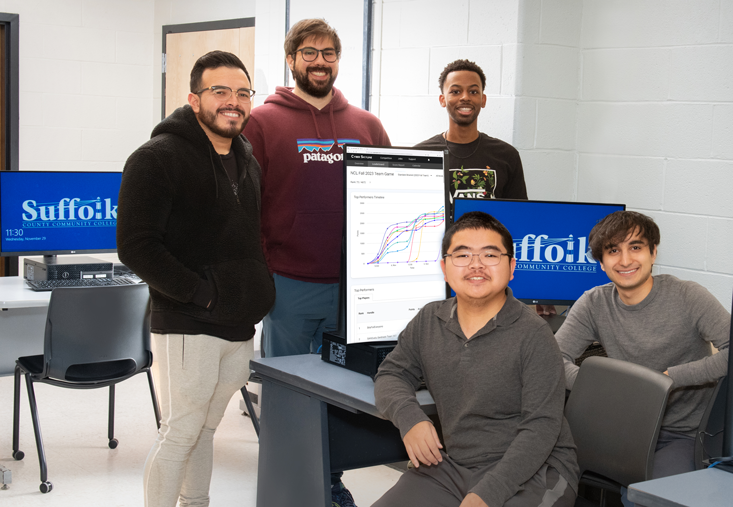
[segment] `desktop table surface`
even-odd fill
[[[12,276],[8,277],[0,277],[0,308],[19,308],[42,307],[48,306],[51,294],[51,291],[46,291],[38,292],[34,291],[27,286],[23,277],[17,276]]]
[[[384,419],[375,406],[374,383],[370,377],[323,361],[319,354],[300,355],[255,359],[250,362],[251,368],[262,377],[311,393],[327,402],[332,402]],[[430,414],[435,412],[434,401],[427,390],[419,390],[417,394],[417,399],[423,410]]]
[[[628,487],[628,499],[639,505],[647,507],[678,507],[682,506],[697,507],[730,507],[733,503],[733,474],[722,470],[714,469],[705,469],[678,475],[632,484]]]

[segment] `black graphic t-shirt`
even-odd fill
[[[414,146],[417,148],[449,149],[450,191],[450,201],[457,197],[466,198],[489,198],[528,199],[520,155],[516,149],[508,143],[481,133],[473,143],[463,144],[447,142],[441,133]]]

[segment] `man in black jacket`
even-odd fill
[[[154,129],[150,140],[132,154],[125,165],[119,199],[117,237],[119,258],[150,286],[152,313],[153,353],[158,366],[162,420],[157,440],[147,459],[144,475],[146,507],[207,506],[213,459],[213,435],[233,394],[245,384],[253,351],[254,326],[270,309],[274,300],[274,287],[260,244],[260,169],[249,142],[240,134],[250,115],[252,91],[248,72],[237,56],[216,50],[201,57],[192,68],[189,104],[176,110]]]

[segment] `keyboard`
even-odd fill
[[[36,281],[26,280],[26,284],[34,291],[49,291],[59,287],[93,287],[137,284],[139,279],[128,277],[118,277],[114,278],[73,279],[51,280],[38,280]]]

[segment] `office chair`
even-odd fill
[[[620,492],[622,486],[650,479],[652,475],[654,453],[667,401],[673,382],[668,376],[637,364],[609,358],[589,357],[582,364],[565,408],[565,414],[576,444],[582,484],[601,489],[601,506],[606,504],[606,491]],[[587,503],[583,498],[575,505],[583,505]]]
[[[695,451],[695,465],[697,470],[705,468],[710,464],[704,461],[713,458],[723,456],[723,435],[726,404],[726,399],[728,387],[727,382],[727,377],[723,377],[718,382],[714,389],[710,400],[703,415],[696,434]]]
[[[20,397],[20,378],[22,373],[25,378],[39,459],[41,483],[40,492],[46,493],[52,490],[52,483],[47,480],[47,467],[33,384],[40,382],[60,387],[76,389],[91,389],[109,387],[108,446],[113,450],[119,443],[114,437],[114,415],[115,385],[143,371],[147,374],[156,421],[160,428],[160,415],[151,372],[152,356],[150,349],[148,287],[144,284],[137,285],[72,288],[57,288],[52,291],[47,317],[43,354],[17,358],[14,375],[13,458],[21,461],[25,455],[19,448]]]

